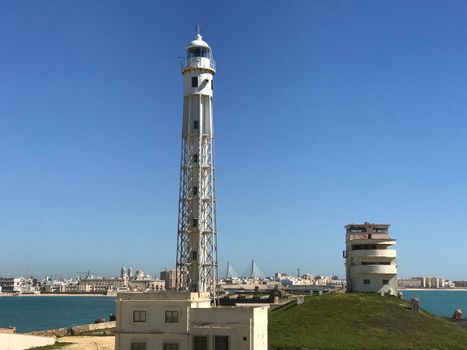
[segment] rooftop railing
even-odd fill
[[[348,234],[348,238],[351,242],[353,240],[372,239],[377,239],[375,240],[382,239],[391,239],[389,233],[350,233],[352,234]]]
[[[201,57],[191,57],[189,58],[184,58],[181,62],[181,69],[184,70],[184,69],[189,67],[200,68],[209,68],[215,70],[216,70],[216,65],[215,60],[211,58]]]

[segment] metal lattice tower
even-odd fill
[[[187,46],[187,57],[183,63],[182,72],[184,79],[184,93],[180,180],[177,244],[176,285],[178,291],[209,292],[215,301],[218,275],[215,200],[213,128],[212,100],[213,90],[213,77],[215,73],[215,62],[212,57],[211,48],[203,39],[198,32],[195,39]]]

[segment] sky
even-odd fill
[[[203,37],[211,46],[217,65],[214,98],[217,216],[220,274],[224,272],[228,260],[240,274],[247,274],[252,258],[265,274],[281,272],[345,275],[342,252],[345,248],[345,224],[365,221],[391,224],[391,233],[397,240],[399,276],[437,275],[452,279],[467,279],[467,25],[467,4],[463,1],[183,1],[69,1],[5,0],[0,2],[0,275],[73,276],[89,270],[98,275],[117,275],[121,266],[141,268],[151,275],[175,264],[182,111],[182,79],[179,60],[199,23]]]

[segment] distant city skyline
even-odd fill
[[[467,6],[463,1],[394,1],[389,3],[320,1],[221,3],[210,1],[169,3],[112,1],[78,2],[0,2],[0,163],[0,236],[2,240],[0,276],[61,274],[67,277],[89,269],[99,275],[113,275],[120,266],[140,268],[152,275],[175,265],[180,149],[182,83],[179,60],[198,23],[203,36],[213,47],[218,68],[214,96],[217,220],[220,271],[222,275],[228,260],[240,273],[254,260],[265,273],[302,271],[344,277],[345,224],[366,222],[391,223],[390,232],[397,240],[399,277],[440,276],[449,279],[467,279],[465,212],[467,207],[467,91],[467,59],[465,22]]]

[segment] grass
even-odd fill
[[[356,349],[360,350],[375,349],[393,350],[412,349],[436,349],[467,350],[467,331],[450,322],[422,310],[418,313],[410,311],[408,303],[395,297],[386,296],[384,297],[374,294],[349,293],[307,297],[302,305],[286,305],[271,312],[269,316],[269,345],[276,349],[312,349],[329,350]]]
[[[73,344],[74,343],[68,342],[57,342],[54,344],[41,347],[34,347],[26,350],[50,350],[61,349],[65,347],[66,346]]]

